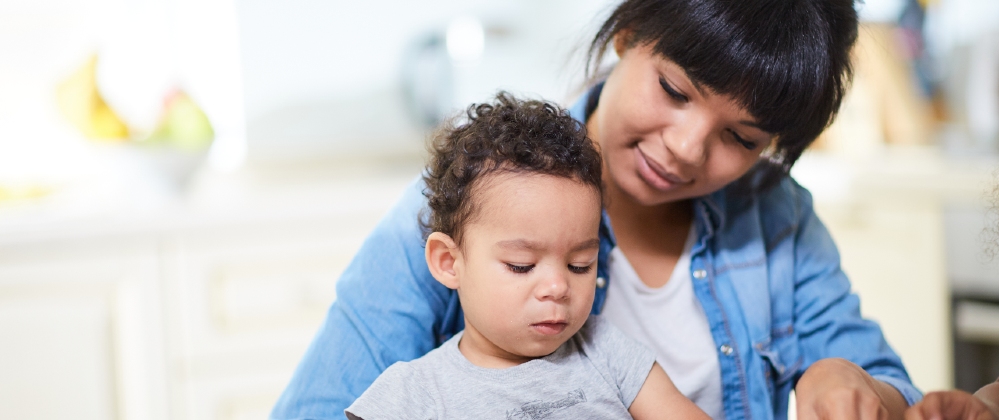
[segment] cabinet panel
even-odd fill
[[[252,230],[237,227],[178,233],[169,239],[165,248],[171,335],[177,337],[170,351],[179,368],[173,380],[180,386],[175,400],[185,411],[182,417],[193,419],[264,417],[286,384],[334,299],[336,281],[381,215],[363,212],[252,226]]]
[[[141,244],[131,243],[122,248],[92,243],[53,243],[37,252],[21,252],[17,261],[9,260],[0,265],[0,335],[3,339],[0,355],[0,406],[9,418],[56,419],[157,419],[166,418],[161,358],[157,298],[158,283],[155,247],[151,240]]]
[[[111,317],[106,296],[95,294],[90,296],[40,296],[12,301],[6,299],[0,300],[0,335],[4,342],[0,349],[0,401],[5,417],[41,419],[108,419],[114,417],[115,407],[111,327]]]

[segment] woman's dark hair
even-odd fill
[[[717,93],[733,97],[757,119],[761,129],[777,135],[775,147],[758,166],[753,184],[759,189],[771,186],[785,176],[804,150],[833,121],[852,76],[850,51],[858,35],[858,20],[853,0],[627,0],[618,6],[598,31],[589,47],[586,74],[591,77],[599,70],[602,58],[617,35],[626,36],[626,47],[649,44],[658,53],[682,67],[690,78]]]
[[[518,100],[508,93],[501,91],[491,103],[473,104],[463,113],[455,117],[435,133],[429,145],[430,159],[423,177],[426,187],[424,194],[428,200],[428,213],[421,214],[420,221],[425,236],[434,231],[446,233],[461,245],[462,229],[476,211],[473,198],[474,186],[486,175],[493,172],[528,173],[550,175],[572,179],[593,187],[602,197],[601,157],[587,135],[585,126],[573,118],[564,110],[552,103],[534,100]]]

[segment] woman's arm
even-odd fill
[[[796,276],[794,298],[795,317],[794,326],[802,353],[804,370],[796,387],[799,418],[803,420],[822,417],[824,413],[856,413],[862,418],[902,418],[905,408],[919,400],[922,396],[912,384],[899,358],[886,342],[878,325],[861,317],[859,298],[851,292],[850,282],[840,268],[839,253],[827,230],[814,213],[810,193],[795,185],[799,203],[800,214],[794,252]]]
[[[671,380],[659,364],[655,362],[645,382],[629,408],[629,412],[635,420],[664,419],[674,419],[711,420],[708,416],[690,400],[680,393]]]
[[[426,266],[422,237],[418,224],[417,216],[425,201],[421,193],[424,184],[418,181],[409,187],[400,201],[384,218],[366,240],[337,283],[337,299],[330,308],[323,324],[300,363],[292,379],[272,411],[271,419],[343,419],[345,409],[372,384],[379,374],[395,362],[412,360],[430,351],[445,337],[437,337],[450,331],[461,322],[457,298],[432,278]]]

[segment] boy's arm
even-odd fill
[[[629,412],[635,420],[662,419],[683,419],[710,420],[710,417],[690,400],[680,393],[668,376],[658,363],[654,364],[644,384],[629,408]]]
[[[425,420],[438,418],[435,412],[436,403],[434,399],[426,389],[432,386],[432,380],[421,374],[413,363],[396,363],[384,372],[378,378],[360,397],[344,410],[343,414],[350,420],[360,419],[365,420],[391,419],[404,420]]]

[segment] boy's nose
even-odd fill
[[[537,295],[540,300],[562,300],[568,297],[569,291],[568,279],[564,273],[552,273],[542,280],[537,289]]]

